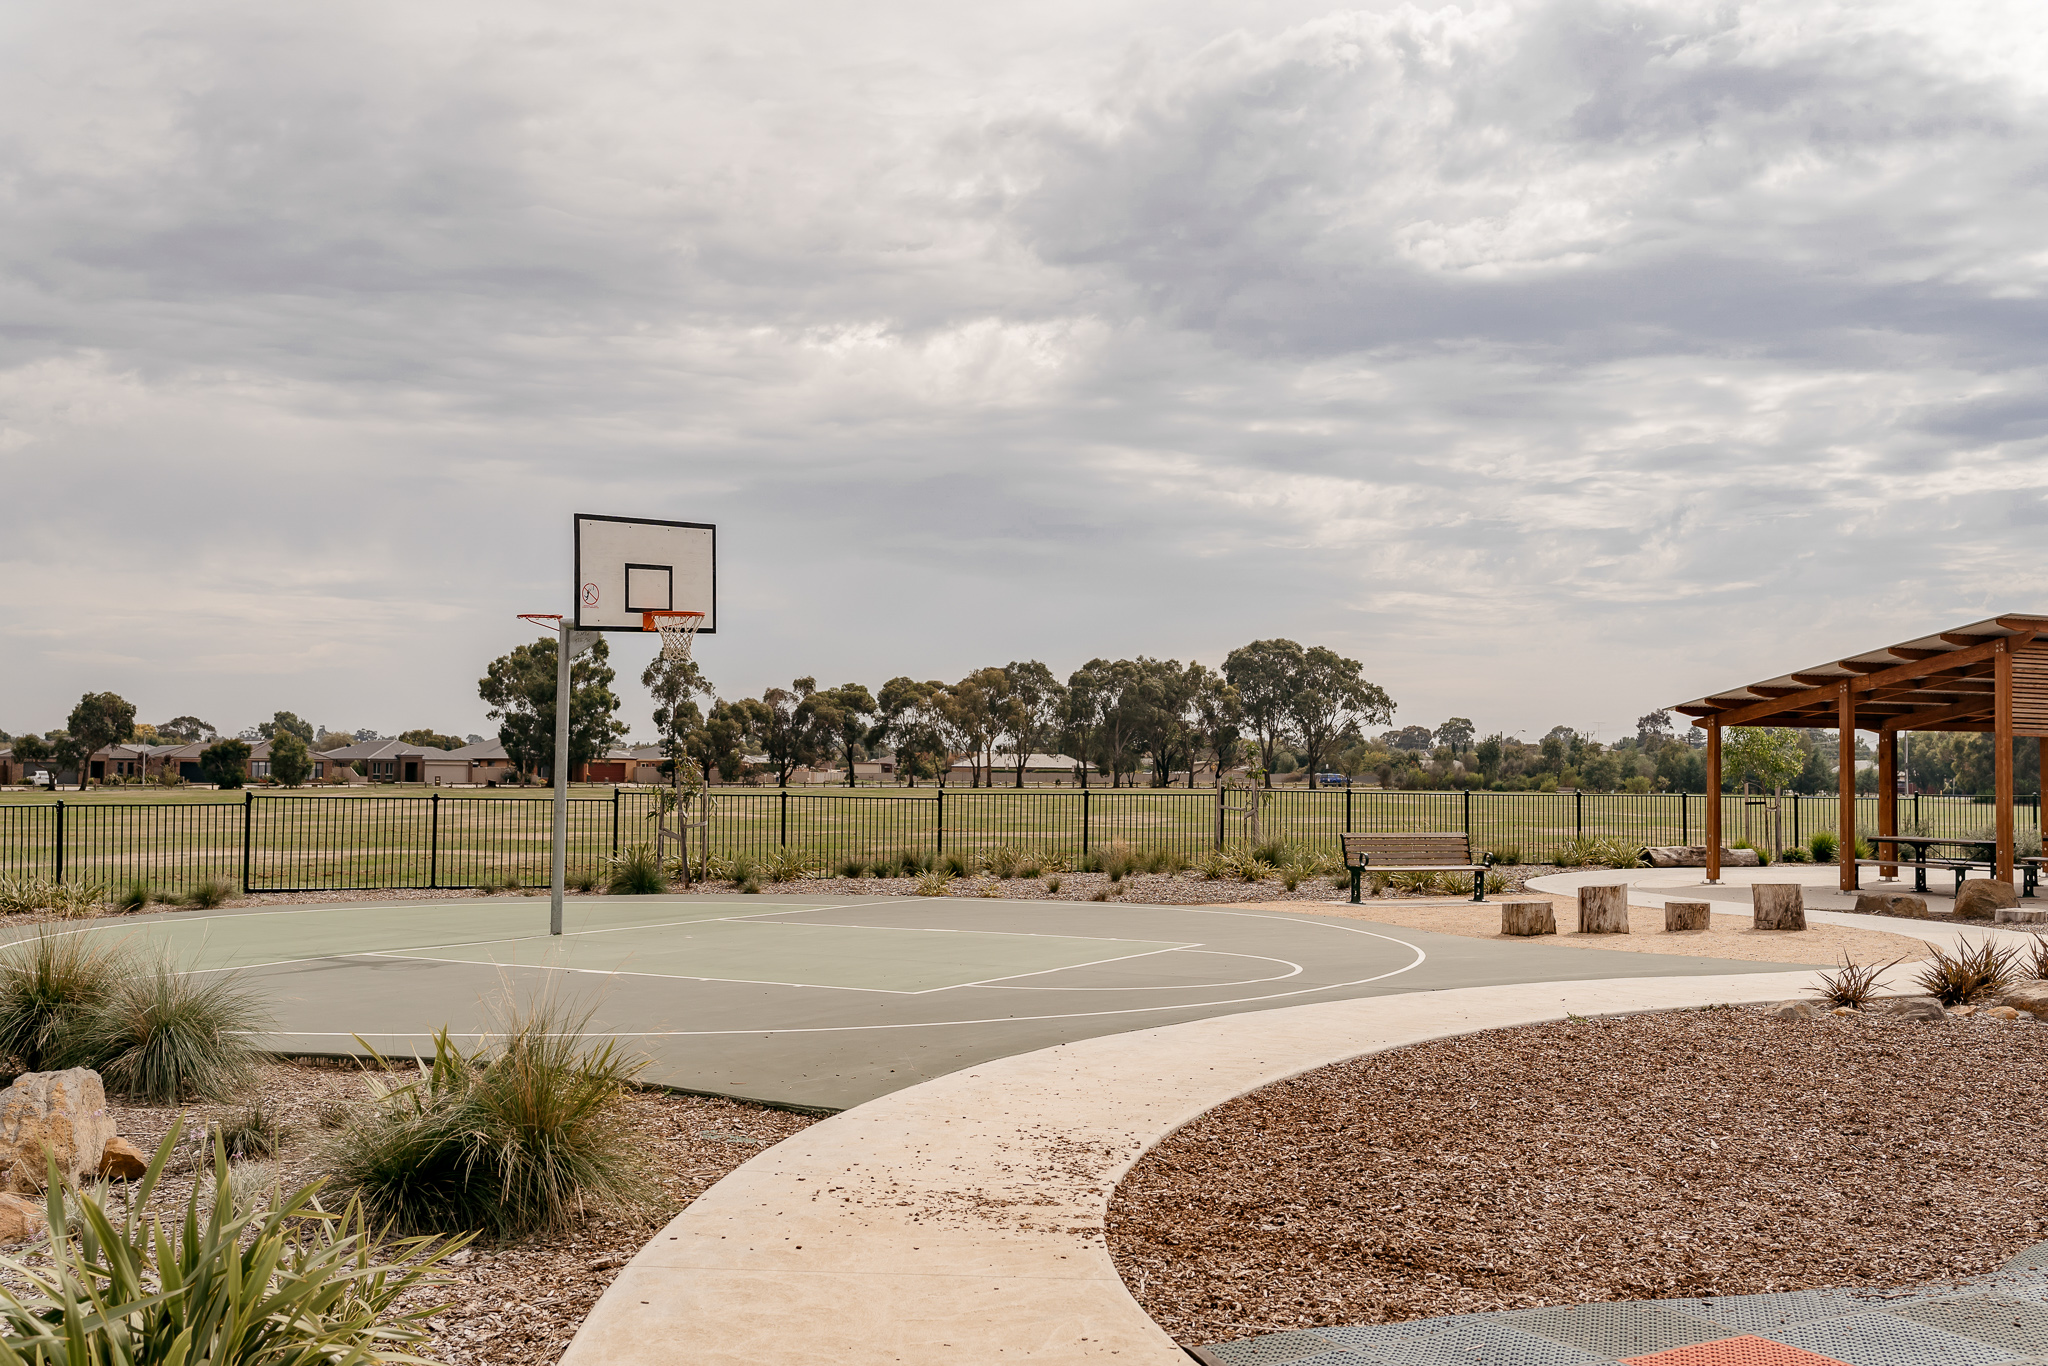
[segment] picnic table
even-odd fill
[[[1954,872],[1957,894],[1969,872],[1981,868],[1996,873],[1997,841],[1989,839],[1892,834],[1880,834],[1870,837],[1873,847],[1892,846],[1893,858],[1856,859],[1856,866],[1906,866],[1914,868],[1915,891],[1927,893],[1927,872],[1930,868]],[[2041,859],[2022,859],[2017,862],[2023,877],[2023,897],[2036,896]],[[1928,850],[1938,847],[1962,850],[1959,856],[1931,857]],[[1900,856],[1901,847],[1911,852],[1911,858]]]

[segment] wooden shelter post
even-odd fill
[[[1898,732],[1895,727],[1888,723],[1880,728],[1878,751],[1879,795],[1878,833],[1899,833],[1897,804]],[[1879,871],[1882,878],[1891,879],[1899,876],[1896,863],[1881,864]],[[1896,845],[1880,845],[1877,851],[1879,857],[1896,856]]]
[[[1854,891],[1856,887],[1856,858],[1855,743],[1856,717],[1854,697],[1849,680],[1837,684],[1838,700],[1839,857],[1840,871],[1839,887],[1843,892]]]
[[[1706,794],[1705,838],[1706,846],[1706,882],[1717,885],[1721,879],[1721,865],[1723,805],[1721,798],[1722,772],[1722,728],[1716,715],[1707,719]]]
[[[1994,673],[1994,790],[1996,830],[1995,878],[2010,882],[2014,869],[2014,772],[2013,657],[2009,638],[1999,640]]]

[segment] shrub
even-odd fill
[[[755,877],[750,876],[739,883],[738,890],[743,894],[760,894],[762,890],[761,885]]]
[[[1821,830],[1812,833],[1805,843],[1813,863],[1824,864],[1836,862],[1839,854],[1839,842],[1837,836],[1831,831]]]
[[[251,750],[247,743],[238,739],[222,739],[202,752],[199,763],[203,775],[223,790],[239,789],[246,783]]]
[[[1522,852],[1519,844],[1511,842],[1493,845],[1485,852],[1492,855],[1495,863],[1508,866],[1519,865],[1522,861]]]
[[[1244,882],[1251,883],[1260,882],[1272,876],[1278,871],[1273,865],[1260,858],[1253,857],[1242,862],[1238,874]]]
[[[914,887],[915,894],[922,896],[945,896],[955,876],[952,872],[944,868],[935,868],[918,875]]]
[[[216,1131],[221,1145],[230,1160],[276,1157],[289,1134],[288,1126],[260,1100],[219,1122]]]
[[[1569,867],[1597,866],[1621,869],[1637,867],[1641,861],[1642,847],[1640,843],[1615,837],[1578,836],[1566,841],[1560,846],[1553,860],[1558,866]]]
[[[1045,879],[1045,888],[1048,894],[1055,894],[1060,891],[1062,884],[1062,879],[1056,875]]]
[[[227,884],[214,879],[199,884],[184,896],[183,904],[196,908],[207,909],[218,907],[232,896],[234,890]]]
[[[1301,873],[1295,868],[1291,866],[1281,870],[1281,880],[1285,889],[1290,892],[1296,890],[1301,879]]]
[[[971,853],[962,853],[956,852],[942,855],[935,860],[934,871],[941,871],[952,877],[973,877],[979,870],[980,863],[978,857]]]
[[[82,934],[38,935],[0,949],[0,1054],[14,1059],[24,1071],[47,1071],[65,1051],[65,1043],[91,1008],[109,994],[112,984],[128,967],[119,951],[100,947]]]
[[[2035,979],[2048,980],[2048,938],[2037,934],[2032,945],[2029,956],[2024,968],[2025,973]]]
[[[247,1038],[268,1024],[266,1012],[233,976],[214,976],[209,980],[181,974],[168,959],[158,959],[134,969],[109,973],[102,997],[65,1032],[58,1060],[63,1065],[95,1068],[110,1090],[155,1104],[178,1104],[190,1099],[222,1100],[243,1088],[252,1077],[255,1052]]]
[[[999,879],[1009,879],[1017,875],[1025,857],[1021,851],[1008,846],[1002,846],[990,851],[986,859],[986,865],[989,872]]]
[[[1807,864],[1810,860],[1810,856],[1807,850],[1800,846],[1794,845],[1783,850],[1779,857],[1781,862],[1791,864]]]
[[[46,907],[52,886],[36,878],[20,877],[16,878],[0,878],[0,912],[15,914],[31,913]]]
[[[115,899],[114,904],[119,911],[130,913],[140,911],[146,908],[154,897],[147,881],[139,878],[130,881]]]
[[[747,854],[736,854],[731,859],[725,870],[726,876],[736,884],[756,883],[758,888],[758,880],[761,871],[759,863]]]
[[[503,1237],[562,1228],[573,1213],[592,1207],[638,1208],[646,1186],[640,1146],[621,1117],[619,1102],[644,1064],[628,1059],[613,1039],[590,1047],[582,1037],[590,1016],[572,1017],[556,1002],[544,1001],[507,1019],[501,1032],[473,1053],[458,1052],[445,1029],[436,1035],[434,1062],[404,1086],[373,1077],[373,1103],[351,1118],[329,1144],[329,1160],[337,1181],[352,1192],[370,1216],[402,1233],[476,1230]]]
[[[858,879],[868,874],[868,867],[861,859],[849,857],[840,861],[837,872],[841,878]]]
[[[812,866],[800,851],[792,848],[781,848],[768,857],[762,868],[770,880],[778,883],[806,878],[812,871]]]
[[[608,860],[607,891],[614,895],[647,895],[666,891],[667,884],[658,860],[648,844],[636,844]]]
[[[1484,888],[1489,893],[1497,893],[1506,891],[1508,886],[1508,880],[1505,874],[1490,870],[1484,874]]]
[[[35,1262],[0,1257],[0,1323],[9,1361],[47,1363],[125,1362],[153,1366],[182,1362],[348,1362],[360,1366],[419,1361],[404,1350],[428,1337],[424,1321],[440,1308],[431,1295],[442,1260],[466,1241],[403,1240],[387,1245],[369,1230],[362,1206],[352,1203],[336,1216],[319,1210],[316,1184],[276,1196],[261,1213],[237,1188],[234,1172],[217,1148],[212,1182],[194,1181],[181,1215],[163,1220],[150,1208],[160,1174],[182,1133],[175,1120],[118,1224],[102,1203],[61,1182],[52,1185],[46,1204],[50,1228],[78,1227],[80,1236],[37,1245]]]
[[[896,864],[901,871],[898,875],[907,877],[930,871],[934,865],[934,858],[929,852],[906,850],[896,855]]]
[[[1937,948],[1916,979],[1917,986],[1946,1006],[1969,1004],[1994,994],[2013,979],[2015,950],[1998,950],[1989,940],[1974,948],[1960,940],[1953,955]]]
[[[598,880],[596,873],[585,870],[565,879],[565,888],[587,895],[595,890]]]

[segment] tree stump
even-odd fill
[[[1534,936],[1558,933],[1552,902],[1544,901],[1517,901],[1501,903],[1501,931],[1504,935],[1521,936]]]
[[[1578,891],[1578,932],[1585,934],[1625,934],[1630,932],[1626,884],[1582,886]]]
[[[1752,888],[1753,898],[1753,928],[1760,930],[1804,931],[1807,927],[1803,907],[1803,892],[1800,884],[1754,884]]]
[[[1710,928],[1711,904],[1703,901],[1666,901],[1665,906],[1665,928],[1666,932],[1703,931]]]

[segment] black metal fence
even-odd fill
[[[1708,797],[1686,794],[1403,792],[1373,789],[1177,790],[1151,789],[862,789],[824,793],[744,788],[714,790],[708,828],[710,853],[765,858],[789,849],[818,864],[912,852],[947,853],[1008,847],[1068,859],[1121,842],[1141,851],[1168,849],[1192,857],[1216,848],[1275,841],[1327,846],[1344,830],[1453,830],[1466,832],[1476,849],[1514,850],[1522,862],[1547,862],[1571,839],[1610,838],[1643,846],[1702,843]],[[215,880],[251,892],[472,887],[548,881],[552,798],[476,795],[276,795],[251,793],[236,800],[178,802],[60,801],[0,805],[0,876],[118,885],[138,879],[167,890]],[[568,874],[595,874],[624,847],[651,842],[658,792],[620,788],[607,796],[569,799]],[[1838,825],[1835,797],[1768,798],[1722,796],[1724,840],[1771,844],[1775,820],[1787,845]],[[1953,836],[1983,835],[1993,823],[1992,807],[1966,798],[1901,798],[1899,819],[1906,832]],[[2039,840],[2040,810],[2036,802],[2017,811],[2021,840]],[[1859,799],[1858,831],[1876,831],[1877,800]]]

